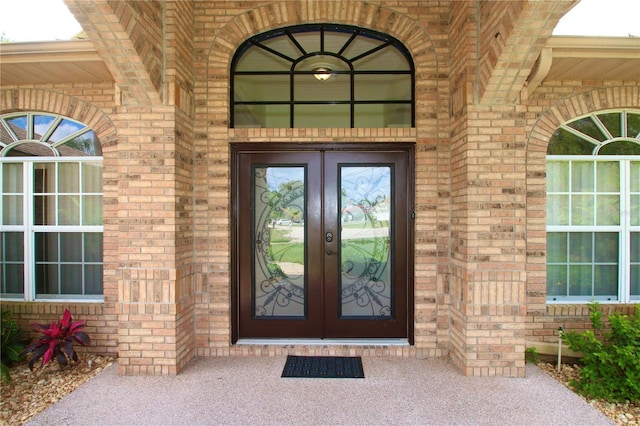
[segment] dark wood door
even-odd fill
[[[409,337],[409,305],[412,282],[411,237],[412,192],[411,188],[412,150],[318,150],[309,151],[237,151],[234,156],[235,168],[235,275],[234,280],[237,309],[236,338],[390,338]]]

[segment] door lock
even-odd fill
[[[333,233],[331,232],[327,232],[325,236],[325,240],[327,243],[331,243],[333,240]]]

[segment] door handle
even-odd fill
[[[329,249],[329,250],[326,251],[327,256],[328,255],[332,255],[336,253],[335,252]]]

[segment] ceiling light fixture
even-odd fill
[[[321,81],[325,81],[329,80],[332,76],[332,70],[328,67],[324,66],[320,66],[312,69],[314,77],[318,80]]]

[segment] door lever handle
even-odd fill
[[[327,255],[331,255],[335,254],[335,252],[331,250],[327,250],[326,253]]]

